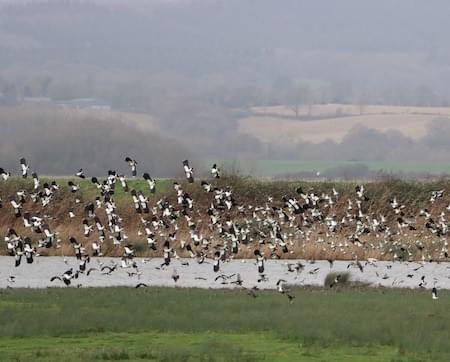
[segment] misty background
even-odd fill
[[[450,1],[382,0],[374,2],[355,0],[330,1],[274,0],[237,0],[107,1],[84,0],[4,1],[0,2],[0,166],[17,173],[19,157],[26,156],[33,168],[44,174],[72,174],[81,167],[91,173],[104,174],[109,168],[121,168],[125,154],[138,159],[143,169],[155,176],[177,176],[183,158],[190,158],[199,169],[213,161],[242,161],[241,172],[246,173],[245,162],[254,160],[345,161],[357,162],[344,174],[369,175],[365,162],[398,162],[417,162],[423,166],[416,173],[427,172],[426,164],[450,160],[450,118],[438,109],[450,107],[450,45],[448,41]],[[298,110],[327,104],[356,105],[363,117],[367,105],[426,107],[434,111],[419,110],[416,114],[432,114],[424,125],[426,132],[419,137],[412,137],[408,129],[380,131],[373,121],[352,126],[341,140],[326,139],[312,142],[306,133],[293,142],[262,139],[256,131],[261,114],[256,111],[262,107],[273,117],[274,132],[278,126],[277,119],[286,119],[293,123],[320,121],[322,116]],[[292,168],[281,172],[284,176],[307,175],[315,169],[309,170]],[[252,118],[255,132],[241,132],[242,119]],[[337,111],[329,116],[337,120],[350,115]],[[288,113],[274,114],[274,107],[285,107]],[[330,176],[341,177],[342,170],[334,169]]]

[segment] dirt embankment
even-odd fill
[[[448,222],[448,207],[450,203],[450,182],[445,181],[427,182],[408,182],[389,180],[364,184],[366,201],[358,197],[355,191],[356,183],[342,182],[318,182],[286,181],[266,182],[236,177],[229,177],[210,182],[218,189],[228,187],[233,190],[234,205],[230,211],[220,211],[218,215],[223,224],[228,220],[233,220],[238,230],[244,231],[247,237],[244,241],[238,234],[239,250],[235,257],[254,257],[253,252],[257,247],[268,257],[322,259],[345,259],[374,257],[381,259],[447,259],[446,250],[447,233],[445,227]],[[134,245],[139,256],[161,256],[164,242],[177,226],[176,239],[170,243],[180,256],[188,256],[187,250],[179,248],[181,241],[186,241],[198,252],[203,251],[208,257],[227,243],[229,251],[232,243],[229,235],[219,235],[218,230],[211,231],[210,220],[207,212],[214,198],[214,193],[206,193],[198,182],[191,184],[179,181],[183,190],[189,194],[194,201],[194,210],[185,210],[196,225],[197,233],[209,241],[208,249],[193,244],[187,223],[177,199],[171,180],[160,180],[157,194],[150,194],[144,182],[131,180],[130,188],[141,189],[149,199],[150,208],[155,208],[157,218],[165,221],[166,226],[153,230],[157,244],[157,251],[148,249],[142,218],[150,220],[154,214],[136,214],[131,195],[122,191],[119,182],[114,196],[117,206],[116,214],[120,216],[125,233],[129,238],[118,247],[113,245],[109,232],[101,248],[105,255],[117,256],[123,253],[123,246],[127,241]],[[55,192],[52,200],[48,206],[42,207],[41,203],[33,203],[29,195],[32,191],[32,180],[11,179],[0,183],[0,195],[3,204],[0,210],[0,235],[5,236],[10,228],[14,228],[21,237],[29,236],[35,245],[43,235],[24,227],[22,218],[16,218],[9,200],[20,190],[25,190],[27,196],[21,212],[29,211],[31,215],[44,216],[52,232],[58,232],[61,248],[38,248],[40,255],[73,255],[73,250],[68,237],[75,236],[91,254],[91,243],[99,238],[95,228],[89,237],[84,237],[82,220],[86,218],[91,226],[95,222],[87,217],[83,209],[87,203],[94,202],[99,193],[89,181],[80,182],[80,191],[72,194],[66,185],[68,180],[58,179],[60,190]],[[319,198],[318,207],[320,216],[311,216],[311,207],[298,215],[291,211],[283,200],[283,196],[295,197],[301,206],[305,203],[297,190],[300,186],[304,193],[315,193]],[[171,223],[169,218],[164,219],[156,205],[159,199],[167,199],[180,214],[175,222]],[[280,245],[280,240],[270,236],[269,218],[279,223],[281,237],[289,248],[286,253]],[[107,228],[107,221],[105,210],[99,207],[95,212]],[[337,228],[332,231],[326,226],[330,217],[337,221]],[[432,191],[443,190],[443,196],[431,202]],[[385,217],[383,228],[376,228],[373,223],[374,218],[381,222],[381,216]],[[390,202],[394,197],[402,209],[396,213]],[[438,231],[426,226],[430,219],[439,226]],[[368,230],[357,233],[357,224],[365,224]],[[420,215],[420,209],[426,209],[430,215],[428,219]],[[2,254],[6,254],[6,243],[2,241],[0,250]],[[400,216],[403,220],[403,228],[397,223]],[[73,209],[75,217],[69,217],[69,209]],[[361,199],[361,207],[356,206]],[[284,217],[280,210],[286,211]],[[333,188],[338,194],[333,194]]]

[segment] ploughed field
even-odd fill
[[[321,104],[316,105],[306,105],[298,108],[299,120],[295,116],[295,108],[286,106],[256,107],[251,108],[252,114],[239,120],[239,131],[243,133],[253,135],[262,141],[295,143],[303,140],[314,143],[324,142],[330,140],[341,142],[352,128],[362,126],[383,132],[395,130],[412,139],[419,139],[425,135],[429,124],[432,120],[450,115],[450,107],[413,107],[378,105]]]
[[[222,260],[233,258],[253,258],[256,249],[267,259],[314,259],[349,260],[374,258],[382,260],[409,261],[448,261],[448,217],[450,201],[450,183],[445,180],[430,182],[388,180],[362,184],[343,182],[262,181],[231,176],[209,181],[202,186],[200,181],[191,184],[181,180],[156,180],[156,193],[150,193],[146,182],[142,179],[128,180],[129,192],[124,192],[118,181],[109,201],[114,204],[115,225],[110,225],[106,212],[106,202],[95,185],[89,179],[55,178],[59,190],[52,191],[47,204],[33,191],[33,181],[16,178],[0,181],[0,196],[2,200],[0,211],[0,234],[6,237],[12,228],[20,239],[29,238],[35,255],[72,255],[81,248],[85,255],[93,255],[92,243],[100,247],[99,254],[105,256],[123,256],[125,244],[130,246],[135,256],[148,257],[163,256],[164,243],[168,241],[171,257],[213,258],[218,251]],[[136,211],[131,190],[141,191],[149,208]],[[19,216],[15,216],[10,199],[18,200],[20,191],[24,191]],[[37,226],[24,227],[24,216],[38,220]],[[5,240],[0,249],[2,254],[8,254],[8,244]],[[70,179],[79,187],[74,193],[67,184]],[[103,238],[95,220],[104,227]],[[40,183],[51,182],[53,178],[41,178]],[[93,212],[88,213],[88,206],[92,207]],[[174,181],[178,186],[178,192],[174,188]],[[86,224],[90,231],[86,233]]]

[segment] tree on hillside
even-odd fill
[[[300,107],[303,105],[311,105],[311,91],[309,86],[303,85],[297,85],[292,87],[287,91],[286,98],[286,103],[291,110],[295,113],[295,118],[299,118]],[[311,114],[311,108],[309,107],[308,113]]]
[[[18,100],[18,93],[16,85],[13,83],[7,83],[3,88],[2,92],[3,94],[3,102],[8,105],[12,105],[17,104]]]

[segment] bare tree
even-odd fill
[[[308,113],[310,116],[312,110],[310,106],[311,102],[311,91],[309,86],[305,85],[298,85],[291,88],[287,93],[287,99],[286,99],[288,106],[295,114],[295,118],[299,118],[300,109],[302,105],[308,106]]]

